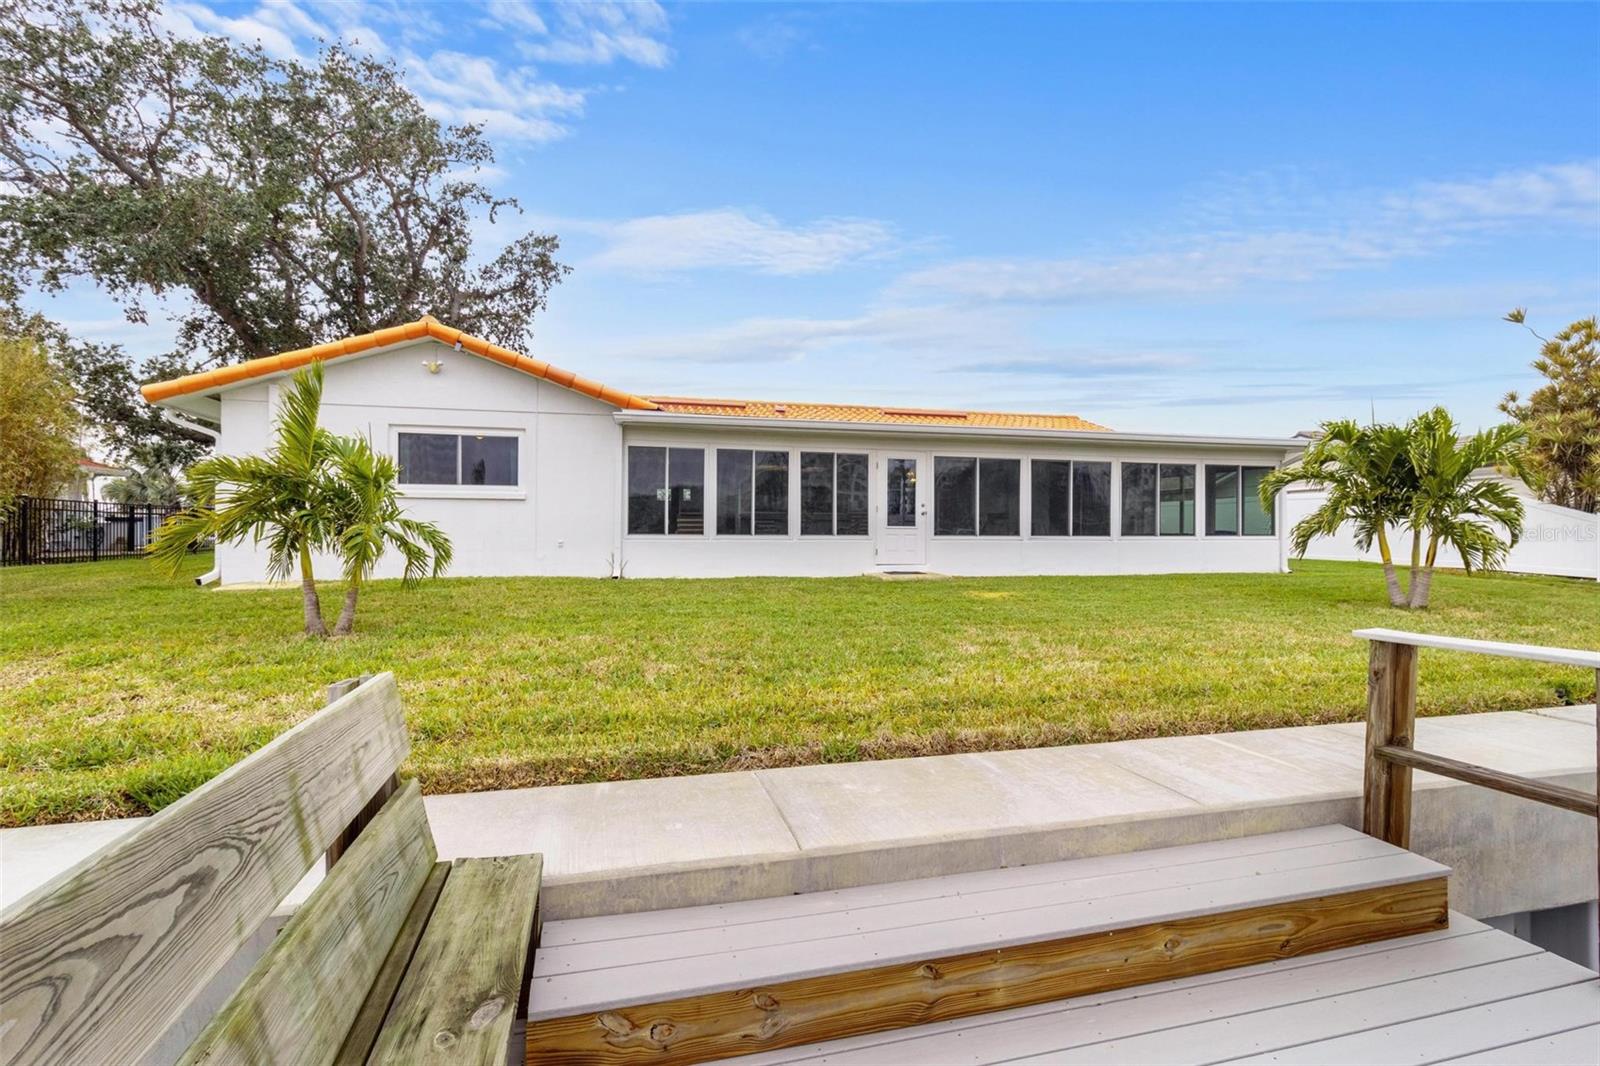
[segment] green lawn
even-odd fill
[[[415,745],[410,765],[430,792],[456,791],[1347,720],[1362,717],[1367,650],[1348,631],[1377,625],[1531,643],[1600,647],[1600,585],[1556,579],[1440,574],[1431,611],[1410,615],[1385,606],[1379,571],[1361,564],[1299,563],[1293,575],[971,579],[888,582],[868,578],[712,580],[452,579],[410,590],[379,582],[364,596],[358,636],[324,643],[300,637],[298,591],[203,592],[134,561],[0,570],[0,824],[13,825],[137,814],[160,808],[316,709],[324,683],[366,671],[394,670],[400,679]],[[1424,651],[1420,700],[1426,714],[1590,701],[1593,675],[1521,661]]]

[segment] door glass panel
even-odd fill
[[[887,463],[887,483],[886,524],[890,527],[914,527],[916,523],[916,500],[917,460],[910,458],[888,458]]]

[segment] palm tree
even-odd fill
[[[1291,530],[1291,546],[1295,557],[1303,557],[1313,538],[1336,535],[1346,523],[1352,527],[1357,547],[1364,553],[1377,543],[1392,606],[1406,605],[1394,562],[1388,530],[1407,516],[1415,489],[1415,477],[1410,465],[1405,430],[1393,425],[1360,426],[1353,420],[1323,422],[1321,435],[1312,441],[1295,464],[1273,471],[1262,480],[1259,493],[1263,507],[1270,510],[1280,490],[1300,482],[1326,491],[1326,501]]]
[[[1468,570],[1497,568],[1522,534],[1523,509],[1519,498],[1501,481],[1474,477],[1476,470],[1493,467],[1522,474],[1521,446],[1525,432],[1513,425],[1497,426],[1463,439],[1453,418],[1439,406],[1399,426],[1384,424],[1361,426],[1350,420],[1323,423],[1321,436],[1309,445],[1299,461],[1264,477],[1260,490],[1262,505],[1270,510],[1279,491],[1299,482],[1326,490],[1327,500],[1291,530],[1291,546],[1297,558],[1304,555],[1312,538],[1337,534],[1347,523],[1353,528],[1356,546],[1364,553],[1377,543],[1392,607],[1426,608],[1440,545],[1454,547]],[[1390,528],[1411,532],[1409,589],[1402,589],[1390,542]]]
[[[1496,467],[1522,475],[1525,429],[1515,424],[1500,425],[1463,439],[1453,418],[1443,407],[1436,407],[1414,418],[1405,429],[1409,440],[1409,460],[1418,481],[1406,524],[1412,533],[1411,571],[1408,607],[1427,608],[1435,563],[1441,543],[1455,549],[1467,571],[1498,568],[1521,535],[1524,513],[1522,502],[1503,481],[1473,477],[1476,470]],[[1422,547],[1424,536],[1427,541],[1425,556]]]
[[[211,537],[220,543],[242,542],[247,536],[268,549],[268,577],[285,579],[299,566],[306,634],[326,636],[313,570],[313,552],[330,544],[334,530],[324,498],[327,469],[336,452],[337,439],[318,425],[323,376],[319,363],[297,373],[279,405],[273,445],[264,456],[212,456],[188,468],[183,495],[191,504],[167,519],[155,533],[148,550],[158,565],[175,574],[192,543]]]
[[[335,502],[336,549],[341,557],[346,585],[343,606],[334,630],[336,636],[352,632],[360,587],[369,577],[386,549],[393,546],[405,559],[403,582],[409,587],[426,576],[439,576],[450,564],[453,552],[449,538],[433,523],[405,518],[398,497],[396,464],[390,457],[376,453],[363,436],[337,438],[331,495]]]

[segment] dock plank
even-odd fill
[[[1524,1043],[1577,1027],[1600,1023],[1600,982],[1591,971],[1580,969],[1589,979],[1530,994],[1505,996],[1483,1004],[1365,1030],[1332,1039],[1294,1045],[1280,1051],[1226,1061],[1242,1064],[1292,1063],[1307,1066],[1365,1063],[1375,1066],[1429,1063],[1504,1046],[1508,1042]],[[1547,954],[1540,957],[1551,962],[1565,962]]]
[[[1600,1025],[1588,1025],[1537,1038],[1498,1047],[1466,1056],[1444,1060],[1457,1066],[1546,1066],[1552,1063],[1593,1063],[1600,1059]]]
[[[960,876],[941,878],[943,892],[935,897],[857,906],[820,913],[810,906],[755,922],[739,917],[713,926],[541,949],[534,972],[552,980],[579,972],[736,952],[892,930],[906,930],[969,918],[982,920],[992,929],[998,916],[1153,892],[1162,889],[1218,883],[1247,876],[1265,881],[1267,876],[1394,856],[1393,847],[1361,834],[1355,839],[1309,848],[1295,848],[1242,857],[1232,856],[1177,866],[1084,877],[1074,864],[1051,864],[1062,872],[1050,879],[1048,868],[1041,866],[1028,884],[1011,887],[983,887],[982,882]]]
[[[546,953],[570,945],[712,928],[732,923],[742,923],[939,898],[953,894],[1015,888],[1059,881],[1065,878],[1086,878],[1173,868],[1199,862],[1371,839],[1357,830],[1341,825],[1328,825],[1299,830],[1245,836],[1209,842],[886,883],[725,903],[553,921],[545,925],[540,944]]]

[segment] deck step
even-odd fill
[[[711,906],[547,923],[531,980],[526,1038],[529,1062],[697,1062],[914,1025],[1253,964],[1442,928],[1447,924],[1447,868],[1339,825],[1180,847]]]

